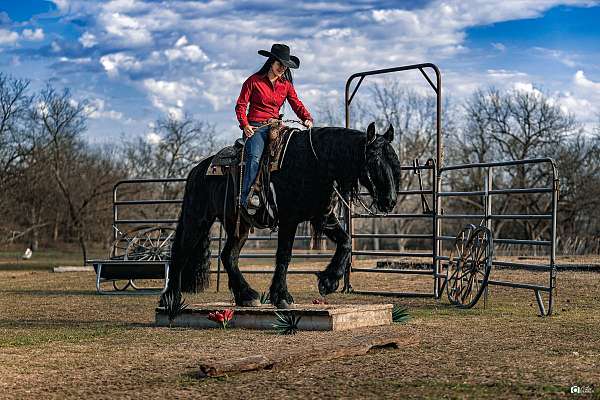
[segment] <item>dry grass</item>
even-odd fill
[[[302,332],[294,336],[279,336],[266,331],[169,329],[153,327],[155,297],[112,297],[95,295],[93,273],[54,274],[47,271],[23,271],[7,270],[0,273],[0,398],[226,398],[230,399],[265,398],[463,398],[572,397],[568,390],[572,385],[589,386],[600,384],[600,274],[567,271],[559,275],[555,315],[549,318],[538,318],[533,292],[492,287],[486,309],[481,303],[474,309],[465,311],[451,308],[445,300],[399,299],[336,294],[327,299],[332,303],[396,302],[408,307],[412,317],[407,325],[363,329],[358,332]],[[266,355],[343,340],[368,332],[381,335],[400,334],[419,337],[420,345],[406,349],[377,351],[364,356],[326,362],[299,364],[292,368],[248,373],[221,378],[198,380],[194,376],[201,361],[258,354]],[[362,289],[430,290],[431,283],[417,278],[355,274],[352,283]],[[313,276],[290,276],[289,287],[297,302],[309,302],[318,295]],[[493,271],[495,279],[507,278],[530,282],[546,279],[529,272]],[[216,293],[214,287],[208,293],[186,297],[188,302],[227,301],[231,298],[226,291]],[[267,289],[269,277],[250,274],[249,280],[260,291]],[[594,396],[600,398],[597,388]]]

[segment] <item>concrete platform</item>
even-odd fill
[[[192,304],[170,324],[164,308],[156,308],[156,326],[167,326],[190,327],[203,329],[220,327],[219,325],[207,318],[209,313],[229,308],[235,312],[230,324],[230,328],[259,329],[272,329],[276,319],[275,312],[286,314],[292,313],[297,316],[301,316],[298,326],[299,330],[338,331],[370,326],[391,325],[393,304],[351,305],[326,305],[298,304],[293,308],[285,310],[279,310],[270,305],[264,305],[260,307],[237,307],[224,303]]]

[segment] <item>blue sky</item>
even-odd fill
[[[595,123],[600,113],[600,20],[599,1],[519,0],[372,1],[366,0],[289,2],[277,0],[248,1],[132,0],[95,1],[91,0],[0,0],[0,70],[17,77],[30,79],[36,89],[49,82],[58,87],[70,87],[76,99],[88,99],[91,105],[88,138],[94,142],[112,142],[124,135],[131,137],[139,135],[152,137],[153,121],[167,113],[180,116],[187,112],[197,118],[216,124],[225,137],[238,135],[233,107],[243,80],[265,61],[255,51],[269,48],[274,41],[288,43],[303,62],[295,74],[297,92],[309,109],[314,110],[325,100],[341,99],[346,78],[354,72],[422,62],[434,62],[443,70],[444,94],[456,99],[466,97],[476,88],[491,86],[543,92],[586,124]],[[408,88],[416,84],[415,76],[401,76]]]

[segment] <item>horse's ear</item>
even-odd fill
[[[394,129],[391,123],[388,129],[383,135],[384,139],[389,143],[391,143],[393,142],[394,134]]]
[[[370,123],[367,129],[367,143],[371,143],[374,139],[376,134],[375,131],[375,122],[371,122],[373,123]]]

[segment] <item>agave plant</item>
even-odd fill
[[[169,324],[171,324],[175,318],[181,314],[189,305],[185,303],[185,299],[182,298],[180,294],[175,294],[172,292],[164,295],[164,307],[169,319]]]
[[[397,304],[393,306],[392,313],[392,321],[395,323],[403,323],[407,322],[410,318],[410,315],[409,315],[406,307],[401,307],[401,306]]]
[[[270,302],[270,297],[269,293],[266,292],[262,292],[260,298],[260,303],[263,304],[269,304]]]
[[[278,334],[287,335],[292,335],[298,333],[298,324],[301,319],[301,316],[297,316],[293,313],[280,313],[276,312],[275,315],[277,319],[273,326],[277,331]]]

